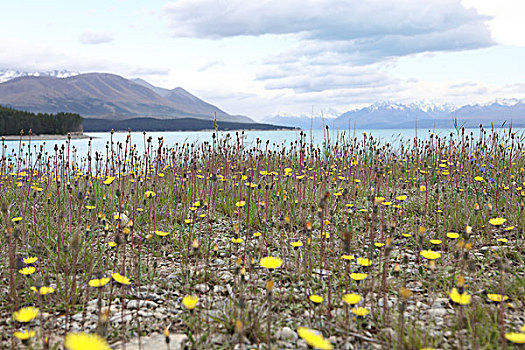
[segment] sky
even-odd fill
[[[232,114],[244,114],[259,120],[274,114],[330,116],[381,101],[404,103],[423,101],[460,105],[489,102],[497,98],[525,98],[525,0],[258,0],[181,0],[175,1],[143,0],[93,0],[87,1],[23,0],[1,2],[0,25],[0,69],[14,69],[26,71],[69,70],[77,72],[109,72],[131,78],[142,78],[157,86],[171,89],[179,86]]]

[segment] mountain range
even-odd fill
[[[217,107],[196,97],[181,87],[170,89],[157,87],[141,79],[127,79],[114,74],[104,73],[90,73],[84,74],[63,70],[40,72],[27,72],[4,69],[0,69],[0,105],[32,112],[56,113],[61,112],[77,113],[90,120],[86,125],[97,130],[102,130],[111,122],[114,127],[124,128],[127,120],[134,119],[133,125],[153,125],[160,130],[164,127],[176,128],[178,123],[186,125],[184,130],[192,130],[197,126],[213,127],[212,123],[215,118],[230,128],[250,128],[255,124],[257,129],[263,127],[247,116],[229,114]],[[467,127],[488,126],[500,126],[505,123],[515,126],[525,126],[525,99],[501,99],[484,104],[466,105],[458,108],[451,105],[440,105],[423,101],[407,104],[387,102],[378,102],[363,108],[353,109],[338,115],[332,111],[330,116],[325,118],[305,116],[275,115],[264,118],[260,123],[267,123],[264,128],[274,125],[305,129],[320,129],[326,126],[341,130],[352,128],[414,128],[416,124],[422,128],[451,128],[455,125]]]
[[[379,102],[363,108],[355,109],[345,112],[334,118],[328,118],[301,116],[275,115],[265,118],[264,122],[280,125],[296,127],[303,129],[320,129],[326,126],[332,129],[343,130],[356,127],[357,128],[395,129],[414,128],[416,124],[422,128],[451,128],[455,125],[462,127],[477,127],[481,124],[485,126],[500,126],[504,123],[519,127],[525,126],[525,99],[502,99],[483,104],[466,105],[458,108],[451,105],[443,105],[421,102],[406,104],[386,102]]]
[[[140,79],[130,80],[114,74],[100,73],[75,74],[67,71],[56,71],[37,73],[32,74],[8,70],[2,70],[0,76],[0,96],[0,105],[32,112],[51,113],[64,112],[77,113],[86,118],[106,119],[111,121],[142,117],[160,119],[194,118],[200,119],[242,123],[255,123],[250,117],[237,115],[231,115],[220,109],[202,100],[180,87],[171,90],[156,87]]]

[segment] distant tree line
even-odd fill
[[[22,129],[26,136],[31,128],[33,134],[66,134],[72,132],[82,132],[82,121],[83,119],[80,115],[71,113],[58,113],[54,114],[40,113],[37,114],[33,113],[0,106],[0,135],[19,135]]]

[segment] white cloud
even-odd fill
[[[108,43],[113,41],[113,37],[111,33],[107,32],[100,32],[86,31],[81,34],[79,41],[83,44],[97,44]]]
[[[163,10],[174,37],[185,37],[215,39],[249,36],[257,37],[270,35],[293,38],[294,45],[289,50],[267,55],[256,74],[256,79],[268,90],[290,89],[296,94],[305,94],[336,90],[355,98],[360,93],[375,91],[379,94],[384,90],[397,91],[401,89],[399,81],[390,77],[384,70],[397,58],[416,54],[477,49],[494,45],[486,23],[490,18],[462,5],[460,0],[399,0],[395,2],[383,0],[366,1],[354,0],[278,0],[256,1],[234,0],[227,1],[205,0],[181,0],[166,4]]]

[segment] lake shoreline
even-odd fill
[[[86,139],[94,137],[83,134],[59,135],[61,134],[43,134],[39,135],[10,135],[2,136],[2,140],[11,141],[15,141],[20,140],[24,141],[33,140],[37,141],[48,140],[67,140],[68,138],[73,139]]]

